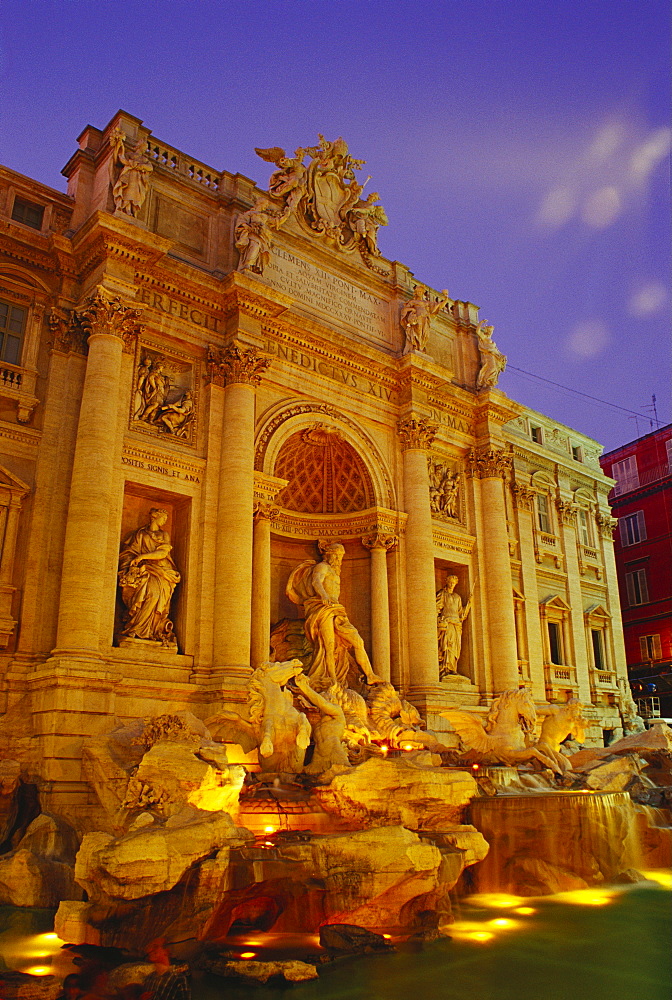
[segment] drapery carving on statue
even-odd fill
[[[388,224],[388,219],[376,192],[362,198],[365,185],[356,180],[355,171],[361,169],[365,162],[350,156],[347,143],[340,137],[332,143],[320,134],[317,146],[296,149],[293,157],[289,157],[281,147],[255,148],[255,152],[267,162],[274,163],[277,168],[269,180],[268,196],[279,209],[279,217],[284,221],[292,212],[304,229],[329,241],[342,251],[349,252],[358,250],[365,264],[378,273],[387,273],[374,264],[372,259],[380,256],[377,240],[378,229]],[[310,157],[310,162],[305,166],[305,156]]]
[[[441,716],[449,721],[459,736],[466,753],[467,761],[488,764],[501,763],[512,766],[534,760],[561,776],[563,771],[554,758],[536,746],[526,746],[525,736],[533,732],[537,721],[536,710],[531,692],[525,688],[513,688],[504,692],[493,701],[485,726],[476,715],[456,709],[439,712]]]
[[[239,253],[238,271],[250,270],[255,273],[262,275],[270,259],[270,253],[273,246],[272,233],[280,228],[289,216],[289,210],[285,208],[281,211],[275,210],[270,200],[260,196],[249,210],[238,216],[235,228],[235,246]]]
[[[433,514],[440,517],[458,519],[458,506],[459,472],[454,472],[446,465],[428,457],[428,469],[430,485],[430,506]]]
[[[504,372],[507,362],[507,358],[498,348],[492,337],[494,326],[488,325],[487,321],[483,320],[478,323],[476,331],[481,362],[476,385],[477,390],[494,388],[497,384],[500,375]]]
[[[463,622],[467,617],[471,608],[472,598],[471,594],[464,607],[459,595],[454,592],[459,578],[454,575],[449,575],[444,586],[436,595],[437,626],[439,659],[439,676],[442,681],[448,675],[457,673],[457,667],[461,651]]]
[[[450,297],[446,288],[441,293],[441,297],[432,300],[428,291],[419,285],[414,285],[412,298],[402,307],[400,318],[400,324],[405,334],[404,355],[414,350],[425,354],[429,337],[431,320],[447,303]]]
[[[157,354],[152,356],[145,354],[141,358],[137,368],[133,405],[133,419],[155,429],[161,433],[166,433],[178,438],[185,439],[190,436],[192,423],[195,415],[192,389],[184,389],[183,384],[172,383],[171,375],[178,375],[178,382],[182,383],[190,377],[184,365],[173,364],[168,358]],[[171,373],[166,375],[166,368]]]
[[[319,562],[309,559],[304,561],[291,572],[285,591],[292,602],[303,609],[305,616],[305,632],[314,650],[308,671],[313,688],[322,692],[335,682],[343,686],[354,686],[347,682],[352,673],[351,655],[364,675],[368,684],[380,683],[380,679],[374,673],[361,636],[349,619],[345,607],[339,602],[341,566],[345,550],[341,543],[332,541],[318,543],[323,559]]]
[[[87,339],[94,334],[106,334],[120,337],[127,352],[133,349],[136,340],[144,328],[142,321],[142,308],[126,306],[120,296],[112,294],[104,286],[99,285],[82,306],[74,311]]]
[[[116,210],[136,218],[148,194],[150,176],[154,168],[152,163],[145,154],[146,145],[142,138],[138,140],[130,153],[125,150],[125,133],[117,127],[110,135],[110,144],[113,151],[114,165],[121,164],[121,169],[113,187],[113,198]]]
[[[168,512],[162,508],[152,508],[149,513],[149,523],[129,534],[122,545],[119,561],[118,579],[125,610],[120,645],[137,640],[155,643],[177,651],[177,643],[174,635],[173,624],[169,617],[171,599],[176,586],[181,579],[171,555],[172,547],[170,536],[163,528],[168,518]]]
[[[206,724],[217,739],[233,741],[240,744],[246,752],[258,747],[262,772],[297,774],[302,772],[305,752],[310,742],[311,726],[305,715],[294,707],[292,693],[286,685],[303,672],[303,665],[299,659],[292,659],[287,661],[261,664],[252,674],[249,684],[249,721],[237,713],[226,710],[221,711],[207,720]]]

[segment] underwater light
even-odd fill
[[[490,932],[484,931],[475,931],[469,934],[469,939],[480,942],[485,942],[490,940],[494,938],[494,934]]]
[[[514,912],[523,915],[531,915],[536,913],[537,911],[535,908],[527,906],[523,906],[521,907],[517,907]]]
[[[269,834],[275,833],[277,829],[273,826],[268,825],[263,828],[264,832],[264,833]]]
[[[511,919],[505,918],[497,918],[488,922],[490,926],[493,926],[502,929],[509,929],[517,926],[517,922]]]
[[[257,953],[252,951],[250,952],[242,952],[239,957],[242,959],[251,959],[255,957]]]
[[[47,966],[34,966],[24,970],[27,974],[35,976],[45,976],[51,974],[51,967]]]

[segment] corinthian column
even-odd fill
[[[271,619],[270,609],[271,595],[271,522],[280,512],[279,508],[266,501],[258,501],[254,506],[253,551],[253,575],[251,627],[251,663],[253,667],[268,660]]]
[[[439,674],[435,600],[434,550],[429,490],[429,479],[426,453],[434,438],[438,428],[426,419],[410,416],[401,420],[397,427],[404,454],[404,489],[405,507],[408,514],[405,542],[406,583],[409,635],[409,652],[410,680],[412,687],[425,687],[439,684]]]
[[[99,653],[103,596],[106,590],[108,524],[114,480],[117,422],[120,393],[122,352],[125,346],[131,348],[140,329],[140,310],[126,306],[119,297],[99,285],[83,306],[76,311],[76,319],[87,337],[89,350],[78,423],[77,436],[70,489],[61,583],[57,641],[58,652],[78,650],[92,655]]]
[[[233,345],[210,357],[211,371],[215,377],[221,377],[225,386],[224,395],[216,550],[214,647],[214,666],[250,669],[252,581],[255,394],[263,373],[271,362],[252,349],[243,349]]]
[[[519,685],[515,620],[503,483],[506,472],[511,467],[511,457],[503,451],[491,448],[476,455],[470,454],[467,465],[469,475],[480,478],[481,492],[482,520],[485,536],[482,541],[487,605],[486,614],[489,632],[493,681],[496,694]]]
[[[362,538],[362,544],[371,552],[371,619],[373,668],[375,673],[385,681],[390,681],[390,657],[391,649],[387,561],[387,552],[398,544],[398,536],[375,531]]]

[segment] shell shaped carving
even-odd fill
[[[281,448],[276,461],[274,475],[289,480],[288,486],[278,495],[276,502],[286,509],[311,514],[350,513],[367,509],[375,505],[375,494],[371,478],[364,461],[338,431],[321,424],[315,424],[308,428],[293,434]]]

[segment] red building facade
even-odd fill
[[[601,465],[605,474],[617,481],[608,498],[618,523],[615,540],[615,551],[629,676],[633,695],[644,717],[660,713],[664,718],[672,716],[672,423],[601,456]]]

